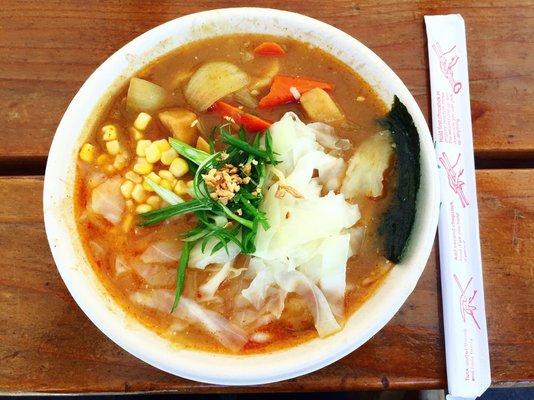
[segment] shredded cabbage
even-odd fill
[[[191,249],[188,266],[193,268],[202,269],[211,264],[220,264],[233,261],[240,251],[240,247],[234,242],[229,242],[226,247],[220,249],[212,254],[212,250],[219,242],[216,238],[211,238],[208,242],[203,251],[202,250],[202,240]]]
[[[342,318],[344,310],[346,263],[351,254],[349,229],[360,219],[358,206],[347,202],[343,196],[332,191],[339,187],[345,168],[343,159],[326,154],[324,147],[318,143],[314,129],[301,122],[295,114],[287,112],[280,121],[272,125],[271,130],[273,148],[282,162],[268,171],[270,178],[261,208],[266,213],[270,226],[268,230],[259,230],[256,240],[256,250],[250,262],[249,273],[254,279],[242,294],[256,310],[264,312],[266,305],[273,296],[273,290],[277,290],[285,296],[291,291],[303,299],[313,316],[316,329],[321,337],[332,334],[341,328],[335,316]],[[301,196],[295,196],[288,192],[281,196],[279,190],[289,186]],[[282,310],[272,308],[268,312],[273,318],[279,318]]]
[[[233,324],[217,312],[206,309],[193,300],[186,297],[182,297],[176,309],[172,315],[177,318],[177,322],[185,321],[199,326],[211,334],[225,347],[233,351],[237,351],[241,349],[248,340],[247,333],[240,328]],[[152,290],[141,290],[131,295],[131,300],[146,307],[153,308],[166,313],[171,307],[174,300],[174,295],[172,291],[161,289],[156,289]],[[171,330],[179,330],[184,325],[181,323],[176,326],[171,326]]]

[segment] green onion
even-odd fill
[[[247,153],[252,154],[266,160],[270,158],[267,152],[254,147],[245,141],[239,139],[233,136],[222,130],[221,134],[223,138],[223,142],[229,144],[238,148],[242,150]]]
[[[147,226],[155,224],[165,220],[171,217],[182,214],[192,212],[203,210],[207,210],[212,209],[210,205],[204,201],[193,199],[194,200],[173,205],[159,209],[140,214],[139,215],[142,220],[139,224],[141,226]]]
[[[261,191],[266,180],[266,165],[277,165],[276,154],[272,148],[272,140],[268,130],[263,137],[257,133],[249,143],[247,139],[247,132],[241,128],[235,137],[230,132],[227,124],[218,128],[222,143],[227,144],[223,151],[215,152],[215,139],[212,134],[209,139],[211,154],[204,152],[174,138],[168,139],[171,146],[182,156],[187,159],[194,174],[192,200],[186,201],[171,191],[164,188],[149,178],[144,180],[160,197],[171,205],[160,209],[140,214],[139,226],[148,226],[159,223],[177,215],[193,213],[197,220],[197,225],[181,235],[184,246],[177,269],[176,290],[171,313],[176,309],[183,291],[186,270],[192,247],[198,245],[203,252],[211,241],[215,241],[211,250],[212,254],[224,248],[228,253],[228,243],[235,243],[243,254],[251,254],[256,251],[255,240],[259,229],[269,229],[269,222],[264,212],[259,209],[264,196]],[[208,174],[211,169],[222,170],[228,163],[238,168],[237,174],[242,178],[250,178],[246,184],[241,182],[239,189],[229,201],[225,204],[212,197],[211,188],[206,183],[202,175]],[[251,169],[245,173],[241,167],[248,165]]]
[[[240,217],[231,211],[228,207],[221,203],[219,203],[221,207],[228,216],[234,220],[247,227],[251,229],[252,227],[252,221],[250,221],[246,219]]]
[[[190,242],[185,242],[184,245],[177,270],[175,298],[171,309],[171,313],[174,312],[179,302],[181,295],[183,291],[185,279],[185,273],[186,269],[189,259],[190,251],[192,246]]]
[[[195,164],[200,165],[204,160],[211,155],[203,151],[195,148],[177,139],[173,138],[169,138],[168,140],[170,144],[179,154],[195,163]]]
[[[159,185],[148,177],[144,177],[144,181],[160,196],[163,200],[172,205],[173,205],[185,202],[181,197],[167,189]]]

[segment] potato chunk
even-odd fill
[[[159,119],[165,128],[167,128],[173,137],[186,143],[192,146],[195,146],[198,135],[197,129],[194,122],[197,118],[196,114],[184,108],[175,108],[163,111],[158,114]]]
[[[338,121],[344,118],[344,115],[334,101],[327,92],[319,88],[315,88],[303,94],[300,98],[300,102],[309,118],[316,121],[327,123]]]

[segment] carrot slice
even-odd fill
[[[264,42],[257,46],[254,50],[254,54],[262,56],[265,56],[280,57],[285,55],[285,51],[279,44],[272,42]]]
[[[247,132],[260,132],[265,130],[271,126],[271,122],[260,118],[251,114],[247,113],[242,110],[227,103],[221,101],[217,101],[212,105],[213,110],[218,114],[223,117],[229,117],[233,119],[236,123],[243,126]]]
[[[291,92],[291,87],[293,87],[301,94],[315,88],[320,88],[324,90],[333,90],[333,85],[329,83],[321,81],[308,79],[300,77],[278,75],[275,76],[271,85],[269,93],[260,100],[259,104],[259,108],[271,108],[276,106],[298,101]]]

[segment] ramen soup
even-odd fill
[[[271,351],[341,331],[347,318],[368,298],[399,259],[412,225],[417,183],[418,142],[414,143],[413,122],[397,98],[390,110],[355,72],[326,52],[292,39],[259,35],[235,35],[191,43],[158,60],[129,80],[127,86],[113,98],[79,151],[75,200],[79,233],[92,266],[113,299],[146,326],[179,346],[214,352],[249,353]]]

